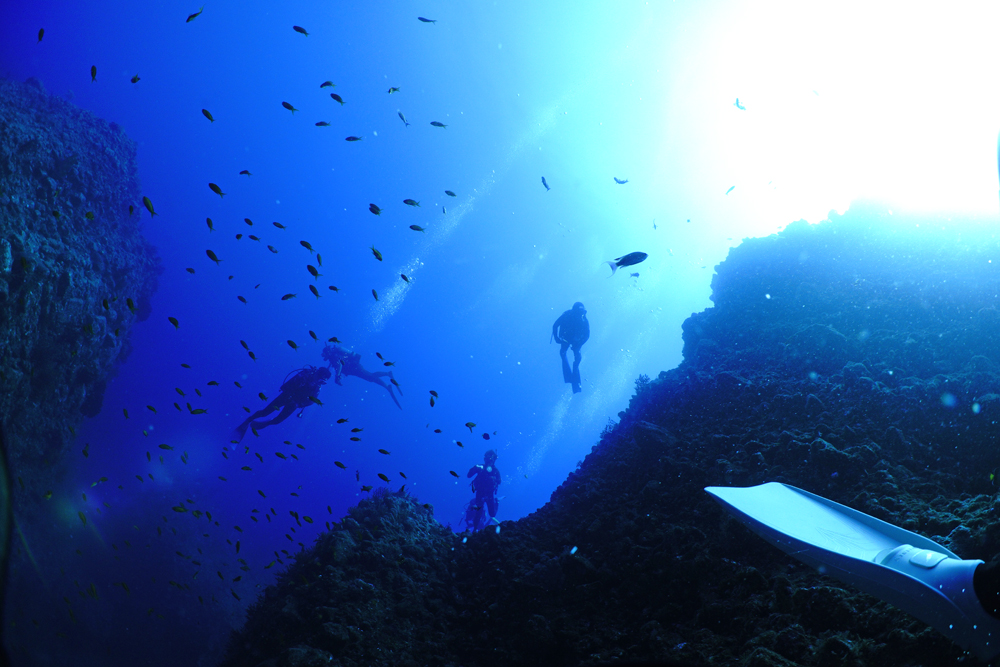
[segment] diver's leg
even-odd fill
[[[402,408],[392,389],[392,387],[383,383],[382,385],[387,389],[392,399],[399,409],[403,409]]]
[[[576,345],[573,348],[574,355],[573,376],[575,384],[580,384],[581,380],[580,381],[579,367],[582,357],[580,346]]]
[[[267,426],[277,424],[287,419],[295,410],[297,406],[293,403],[288,403],[283,406],[280,413],[270,420],[263,422],[254,422],[253,427],[259,430]]]
[[[278,408],[278,398],[276,398],[264,408],[252,414],[233,431],[231,435],[230,440],[241,442],[252,422],[266,416]]]
[[[570,344],[565,341],[561,343],[560,354],[562,363],[562,367],[564,378],[564,382],[569,383],[573,382],[572,372],[569,366],[566,354]]]
[[[489,515],[491,519],[495,519],[498,509],[498,501],[495,495],[486,499],[486,504],[488,509]]]

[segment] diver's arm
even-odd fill
[[[559,334],[559,329],[564,321],[565,314],[562,314],[554,323],[552,329],[552,335],[557,342],[562,343],[562,339]]]
[[[470,478],[482,469],[482,465],[474,465],[470,470],[466,476]]]

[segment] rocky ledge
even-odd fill
[[[806,666],[955,664],[965,655],[945,638],[905,613],[805,567],[758,538],[721,510],[702,488],[709,485],[746,486],[773,480],[790,483],[941,542],[964,557],[989,559],[1000,550],[999,503],[990,473],[1000,462],[996,422],[1000,414],[1000,245],[990,230],[938,220],[901,219],[877,207],[860,205],[817,226],[797,222],[778,235],[745,241],[719,266],[713,282],[713,306],[684,322],[684,362],[655,379],[639,378],[629,407],[542,509],[521,520],[466,538],[448,534],[413,497],[388,493],[363,502],[298,557],[250,610],[245,627],[233,636],[225,665],[276,667],[316,665],[588,665],[629,659],[683,665]]]

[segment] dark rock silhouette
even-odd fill
[[[941,542],[964,557],[988,560],[1000,549],[1000,527],[990,472],[1000,465],[996,423],[1000,416],[1000,313],[1000,244],[990,230],[952,222],[891,216],[875,205],[855,205],[849,213],[813,227],[800,221],[775,236],[745,241],[716,269],[711,307],[684,322],[684,362],[653,380],[640,376],[628,408],[543,508],[523,519],[468,537],[449,535],[411,496],[389,493],[366,500],[301,555],[249,611],[246,626],[232,638],[226,665],[583,665],[614,664],[871,665],[956,664],[964,654],[942,636],[904,613],[807,568],[764,542],[725,514],[703,490],[706,485],[751,485],[773,480],[790,483]]]
[[[46,93],[37,79],[22,83],[0,79],[0,352],[0,416],[5,428],[12,475],[19,477],[28,497],[39,498],[83,417],[99,413],[104,389],[115,365],[129,354],[128,334],[133,322],[146,318],[159,269],[158,259],[139,231],[141,200],[136,168],[135,145],[117,126]],[[128,205],[137,207],[130,217]]]

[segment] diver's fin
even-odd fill
[[[618,267],[617,266],[613,261],[607,261],[603,263],[609,264],[608,265],[612,268],[612,273],[610,277],[614,275]]]
[[[842,505],[791,486],[772,482],[749,488],[705,487],[707,491],[727,510],[765,540],[801,561],[900,608],[933,627],[956,643],[988,662],[1000,654],[1000,620],[987,614],[975,594],[972,575],[983,561],[961,559],[945,547],[933,541]]]

